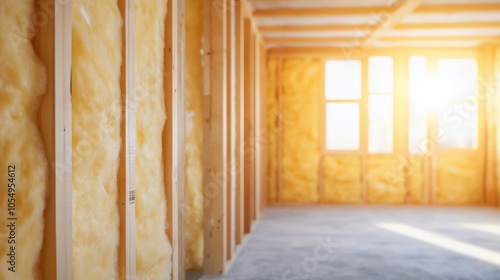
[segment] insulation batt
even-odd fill
[[[73,279],[117,279],[117,251],[119,240],[119,215],[117,201],[117,175],[119,166],[121,109],[120,75],[122,38],[121,33],[122,21],[116,0],[89,1],[85,0],[72,0],[72,102],[73,116],[72,120],[73,142],[72,178],[73,186]]]
[[[37,126],[37,117],[40,101],[45,89],[46,81],[46,74],[45,69],[41,61],[36,55],[30,40],[34,37],[35,26],[30,22],[34,11],[34,0],[1,0],[0,5],[0,27],[1,31],[0,42],[0,151],[0,181],[2,185],[0,189],[0,218],[2,222],[7,221],[8,209],[8,203],[7,198],[14,198],[16,203],[13,217],[17,217],[14,228],[7,227],[4,223],[0,228],[0,279],[24,280],[39,279],[38,263],[43,237],[43,213],[45,205],[44,201],[48,177],[48,170],[42,141]],[[15,196],[9,197],[7,193],[7,183],[15,183]],[[9,165],[15,165],[15,180],[9,181],[8,173]],[[9,255],[15,253],[15,263],[6,263],[11,260]],[[10,246],[16,246],[12,253]],[[15,272],[9,271],[10,266]]]
[[[318,200],[318,168],[320,155],[319,134],[319,126],[317,125],[319,116],[318,112],[320,92],[320,76],[323,72],[320,60],[306,59],[290,59],[283,62],[283,111],[284,115],[283,148],[283,201],[288,202],[314,202]]]
[[[367,158],[367,201],[374,203],[404,203],[406,195],[405,178],[400,176],[400,170],[404,169],[398,157],[392,155],[382,156],[371,156]]]
[[[172,248],[167,236],[167,214],[162,151],[162,134],[166,119],[165,99],[163,90],[165,17],[167,12],[167,2],[160,0],[135,0],[135,79],[136,87],[135,92],[136,106],[136,154],[135,161],[136,173],[135,177],[136,197],[136,204],[135,208],[137,237],[136,242],[136,259],[137,265],[136,275],[138,280],[155,279],[170,279],[172,264]]]
[[[324,190],[322,199],[327,202],[344,203],[357,203],[361,201],[361,158],[358,156],[325,156],[322,163],[323,173],[323,178]]]
[[[203,263],[203,188],[203,160],[202,156],[203,144],[203,109],[202,104],[203,100],[202,65],[201,49],[202,27],[202,0],[186,0],[186,111],[185,115],[186,129],[186,155],[186,210],[186,221],[185,225],[186,233],[186,265],[187,269],[202,269]]]
[[[437,160],[437,179],[436,202],[442,204],[476,204],[481,202],[481,185],[477,183],[480,175],[477,169],[480,161],[478,156],[463,157],[451,156],[449,157],[442,157]]]
[[[269,59],[267,65],[267,109],[267,132],[268,130],[267,149],[268,153],[267,178],[268,191],[267,196],[269,202],[277,202],[277,184],[278,162],[277,158],[278,148],[278,141],[279,125],[281,122],[281,117],[278,111],[278,67],[279,62],[275,59]]]

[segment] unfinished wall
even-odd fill
[[[73,115],[72,120],[73,142],[72,176],[73,190],[73,279],[117,279],[117,249],[119,238],[119,217],[117,203],[117,178],[121,138],[120,131],[121,110],[120,75],[122,38],[121,33],[122,21],[116,0],[105,0],[97,2],[90,2],[83,0],[74,0],[72,12],[72,97]]]
[[[267,197],[269,202],[276,202],[278,198],[277,197],[278,151],[278,138],[280,118],[278,110],[278,67],[279,61],[276,59],[269,59],[267,65],[267,107],[267,129],[268,133],[267,146],[268,155],[267,176],[267,182],[268,190]]]
[[[48,169],[41,137],[37,127],[37,116],[41,98],[44,93],[46,82],[46,73],[42,63],[35,53],[31,41],[37,30],[31,21],[34,10],[34,0],[17,0],[15,1],[0,1],[0,56],[2,60],[0,67],[0,178],[2,184],[0,191],[0,219],[5,222],[0,229],[0,239],[2,243],[0,247],[0,279],[39,279],[38,262],[43,239],[43,212],[45,207],[44,200],[47,186],[48,174]],[[7,263],[12,260],[13,253],[15,257],[15,263]],[[17,218],[9,221],[8,218]]]
[[[325,202],[344,203],[358,203],[362,201],[361,162],[361,157],[357,156],[339,156],[325,155],[322,160],[323,194],[322,200]]]
[[[389,155],[387,156],[369,156],[367,160],[367,202],[374,203],[403,203],[405,200],[406,191],[404,178],[400,179],[399,174],[404,174],[399,170],[404,168],[399,160],[396,156]]]
[[[425,156],[412,154],[411,156],[407,157],[406,162],[406,173],[407,179],[406,186],[407,190],[406,197],[406,202],[412,204],[417,204],[422,203],[426,200],[424,196],[425,180],[424,171],[426,166],[425,163]]]
[[[172,248],[166,233],[167,228],[166,219],[166,203],[162,149],[162,134],[166,119],[165,99],[163,87],[165,32],[165,18],[167,10],[167,2],[162,0],[135,0],[135,7],[135,95],[137,104],[136,111],[136,170],[135,180],[136,196],[135,214],[136,218],[136,270],[137,279],[170,279],[170,274],[172,267]]]
[[[482,186],[478,184],[480,175],[477,168],[480,164],[478,156],[464,157],[449,156],[440,158],[437,163],[437,186],[435,197],[436,203],[443,204],[477,204],[482,202]]]
[[[203,160],[202,156],[203,144],[203,106],[202,108],[203,95],[201,46],[202,30],[202,0],[186,0],[186,113],[185,117],[186,127],[186,205],[185,209],[186,213],[186,269],[201,269],[203,264],[203,190],[202,186],[203,180]]]
[[[283,116],[284,120],[283,141],[283,202],[314,202],[318,200],[318,168],[320,153],[318,115],[320,91],[320,76],[323,72],[321,61],[312,59],[289,59],[283,61]]]

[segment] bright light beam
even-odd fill
[[[500,253],[494,251],[459,241],[437,234],[402,224],[394,223],[384,223],[382,224],[377,224],[377,226],[386,230],[416,239],[454,252],[493,264],[500,267]]]
[[[500,237],[500,225],[490,224],[461,224],[462,227],[479,231],[495,235],[499,235]]]

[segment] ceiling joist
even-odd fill
[[[392,36],[390,37],[383,37],[378,40],[378,42],[390,43],[405,42],[437,42],[460,41],[468,41],[491,42],[500,42],[500,36],[429,36],[410,37],[406,36]],[[363,41],[363,38],[349,37],[317,37],[313,38],[266,38],[264,39],[267,44],[336,44],[357,45],[361,45]]]
[[[298,25],[276,26],[260,26],[259,30],[264,33],[286,33],[309,32],[325,32],[348,31],[360,31],[373,30],[377,25],[346,25],[338,24],[336,25]],[[430,30],[445,29],[500,29],[500,21],[496,22],[472,22],[462,23],[463,22],[456,23],[428,23],[406,24],[399,24],[392,29],[397,30],[425,30],[432,29]]]
[[[299,17],[311,17],[346,16],[366,16],[391,14],[395,12],[394,8],[381,6],[373,6],[369,7],[349,7],[327,8],[278,9],[272,9],[258,10],[254,11],[254,16],[257,18],[276,18]],[[490,12],[500,12],[500,4],[473,4],[451,5],[431,5],[421,6],[413,12],[417,14],[432,14],[441,13],[445,14],[454,13]]]

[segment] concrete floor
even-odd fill
[[[424,280],[428,279],[443,280],[500,280],[500,210],[492,208],[434,207],[318,206],[319,207],[306,206],[302,207],[272,207],[267,209],[263,216],[227,275],[223,277],[205,277],[201,279],[264,280],[298,279],[325,280]],[[470,223],[476,226],[489,226],[489,232],[469,228]],[[391,223],[392,230],[381,225]]]

